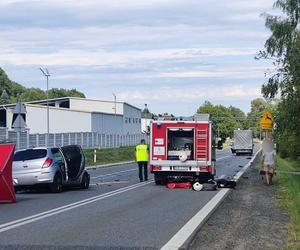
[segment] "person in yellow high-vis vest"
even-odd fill
[[[148,179],[148,162],[149,154],[148,145],[146,144],[144,139],[142,139],[140,144],[137,145],[135,149],[135,154],[139,169],[139,178],[141,183],[143,180],[143,172],[144,174],[144,180],[147,181]]]

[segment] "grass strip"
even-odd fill
[[[282,173],[278,172],[276,179],[277,179],[276,188],[276,198],[278,203],[280,207],[284,209],[289,213],[290,217],[290,222],[288,226],[288,241],[285,249],[300,249],[300,176],[286,173]],[[291,172],[300,171],[300,163],[298,162],[291,161],[287,159],[278,158],[278,165],[277,167],[278,171],[287,171]]]
[[[92,166],[104,164],[114,163],[127,161],[131,161],[135,160],[135,147],[120,147],[118,148],[106,148],[96,149],[96,162],[94,162],[94,149],[85,149],[84,152],[86,159],[86,166]]]

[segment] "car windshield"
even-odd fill
[[[43,158],[47,155],[47,150],[45,149],[26,149],[28,150],[19,151],[15,153],[13,161],[22,161],[38,159]]]

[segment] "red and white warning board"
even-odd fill
[[[15,202],[16,200],[13,183],[12,172],[12,164],[15,146],[14,144],[0,144],[0,202]]]

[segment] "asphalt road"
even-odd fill
[[[0,204],[0,249],[15,247],[19,249],[37,249],[59,247],[72,249],[76,247],[112,249],[117,248],[138,248],[143,247],[160,248],[208,202],[218,191],[208,191],[196,192],[186,189],[178,189],[170,190],[162,186],[156,186],[153,182],[153,175],[148,182],[139,183],[136,163],[104,168],[89,171],[91,175],[91,186],[88,190],[70,189],[58,194],[49,193],[45,190],[29,191],[17,194],[17,204]],[[229,150],[217,151],[217,176],[224,174],[233,175],[250,160],[248,156],[233,156]]]

